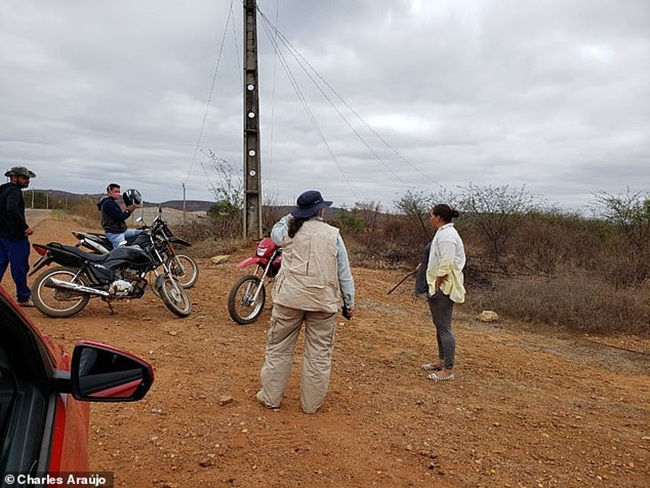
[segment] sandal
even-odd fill
[[[428,375],[427,378],[428,379],[436,381],[445,381],[454,380],[454,373],[452,373],[448,375],[442,375],[439,373],[435,372]]]
[[[427,371],[439,371],[443,369],[444,367],[444,363],[440,362],[431,363],[431,362],[423,364],[421,367],[422,370]]]

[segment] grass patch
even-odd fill
[[[475,291],[469,290],[468,304],[477,309],[490,309],[511,317],[534,323],[563,326],[580,332],[599,333],[620,333],[646,336],[650,334],[650,286],[619,289],[604,280],[595,280],[592,276],[564,276],[546,279],[528,277],[524,278],[497,279],[493,286]]]

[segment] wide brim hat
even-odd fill
[[[5,173],[4,177],[9,177],[13,175],[20,176],[24,176],[30,178],[35,178],[36,174],[25,167],[12,167],[10,170]]]
[[[320,192],[315,190],[310,190],[303,193],[298,197],[296,206],[291,209],[290,213],[295,218],[309,218],[315,215],[320,209],[330,207],[333,202],[324,200]]]

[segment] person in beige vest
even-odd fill
[[[305,324],[305,341],[301,378],[301,403],[304,413],[315,413],[321,406],[327,393],[331,371],[331,365],[336,333],[336,315],[342,304],[345,318],[353,317],[355,289],[346,249],[338,229],[326,223],[323,218],[324,210],[333,203],[324,200],[320,192],[312,190],[303,193],[297,198],[297,205],[272,228],[271,237],[275,243],[283,247],[282,265],[273,286],[273,307],[270,327],[268,332],[265,360],[260,375],[262,385],[256,396],[259,402],[267,408],[279,408],[287,387],[293,362],[294,349],[303,323]]]

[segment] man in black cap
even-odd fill
[[[342,303],[344,317],[351,318],[353,314],[355,290],[346,249],[338,229],[327,224],[323,219],[324,211],[333,202],[324,200],[320,192],[311,190],[300,195],[294,208],[272,228],[271,237],[275,243],[283,247],[283,261],[273,287],[273,309],[267,342],[265,362],[260,374],[262,386],[257,395],[258,401],[268,408],[279,408],[286,389],[293,361],[293,353],[301,326],[305,323],[305,341],[301,381],[301,402],[304,413],[315,413],[321,406],[327,393],[331,370],[331,363],[336,331],[336,314]]]
[[[37,175],[24,167],[13,167],[4,174],[10,181],[0,186],[0,281],[8,267],[11,264],[11,274],[16,287],[17,302],[22,306],[34,306],[31,297],[31,291],[27,284],[27,275],[29,268],[29,261],[30,247],[28,237],[32,235],[33,231],[26,222],[24,201],[22,190],[29,186],[30,180]]]

